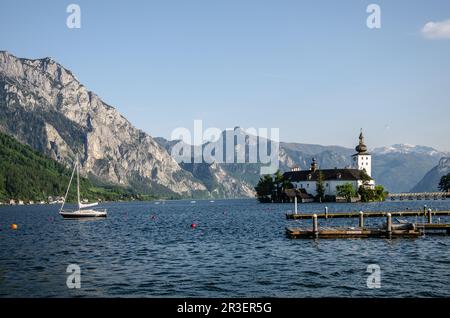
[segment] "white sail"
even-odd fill
[[[91,207],[99,205],[98,204],[98,202],[92,203],[84,204],[80,202],[79,201],[78,207],[79,205],[79,209]]]

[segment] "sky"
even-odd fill
[[[450,152],[450,0],[384,1],[345,0],[341,1],[259,0],[166,0],[155,1],[57,0],[48,1],[0,0],[0,49],[20,57],[32,58],[51,57],[73,72],[84,85],[114,107],[137,127],[154,136],[169,138],[174,128],[183,127],[193,130],[194,120],[203,120],[204,127],[231,128],[279,128],[281,141],[355,147],[360,128],[364,129],[368,147],[372,148],[399,143],[425,145]],[[381,29],[369,29],[366,24],[367,16],[366,7],[372,3],[379,5],[381,12]],[[68,29],[66,7],[72,3],[79,5],[81,12],[81,29]]]

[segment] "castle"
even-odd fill
[[[336,196],[337,192],[337,186],[348,183],[352,184],[353,188],[356,190],[363,185],[370,188],[374,188],[375,182],[371,177],[371,161],[372,159],[367,147],[364,142],[364,138],[362,130],[359,136],[359,144],[355,147],[356,153],[352,157],[352,167],[341,169],[319,169],[316,159],[313,159],[309,170],[301,170],[298,168],[293,168],[291,171],[284,173],[284,178],[290,182],[298,192],[312,196],[316,196],[317,183],[320,175],[322,176],[323,184],[325,191],[324,196]]]

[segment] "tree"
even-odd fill
[[[439,190],[443,192],[447,192],[450,187],[450,173],[441,178],[438,186]]]
[[[283,189],[284,178],[282,173],[278,169],[274,175],[274,182],[275,186],[274,188],[275,192],[273,195],[273,197],[274,201],[278,202],[281,201],[281,197]]]
[[[363,182],[363,184],[365,184],[369,183],[372,179],[367,173],[365,169],[365,167],[361,172],[361,179]]]
[[[316,199],[321,203],[324,198],[325,193],[324,178],[324,174],[320,171],[319,170],[318,177],[316,184],[316,190],[317,196],[316,194]]]
[[[352,184],[350,183],[344,183],[346,184],[336,186],[337,194],[337,196],[342,197],[343,197],[348,201],[350,201],[352,197],[356,196],[356,192]]]
[[[287,198],[285,194],[285,190],[293,187],[291,183],[284,178],[283,174],[278,170],[273,176],[267,175],[261,177],[258,183],[255,187],[256,192],[258,200],[263,203],[274,202],[282,202]]]
[[[389,194],[384,188],[382,185],[376,185],[374,190],[375,192],[375,197],[376,201],[384,201],[388,195]]]
[[[363,185],[361,186],[360,186],[358,190],[358,194],[360,195],[362,203],[363,202],[384,201],[386,197],[388,194],[385,190],[383,186],[379,185],[375,186],[374,190]]]
[[[271,175],[266,175],[262,177],[261,177],[258,183],[255,188],[257,195],[258,200],[261,202],[271,202],[272,200],[272,195],[274,191],[275,186],[274,181]]]

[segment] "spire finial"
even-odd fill
[[[363,129],[361,127],[360,132],[359,139],[359,143],[357,147],[354,149],[359,153],[365,153],[367,151],[367,147],[364,143]]]

